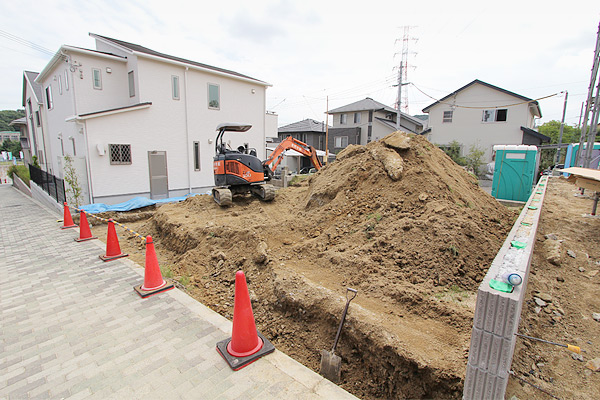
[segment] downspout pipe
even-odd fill
[[[187,74],[189,69],[186,65],[184,72],[184,89],[185,93],[184,114],[185,127],[186,137],[186,143],[187,165],[187,170],[188,190],[188,194],[192,194],[191,177],[190,150],[189,130],[188,115],[188,89]]]

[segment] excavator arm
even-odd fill
[[[289,136],[279,144],[273,152],[263,163],[263,167],[271,171],[273,173],[282,160],[286,150],[292,149],[300,153],[305,156],[309,157],[316,170],[320,170],[322,168],[322,164],[317,155],[317,150],[312,146],[308,145],[303,142],[293,138],[292,136]]]

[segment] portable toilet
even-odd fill
[[[518,201],[527,201],[531,193],[534,182],[537,163],[537,159],[538,151],[536,146],[528,145],[496,145],[492,148],[495,152],[495,165],[492,186],[492,196],[499,199]]]
[[[583,167],[583,160],[582,158],[578,164],[576,160],[579,148],[579,143],[568,144],[564,165],[564,168],[575,167]],[[591,160],[589,168],[594,169],[598,169],[600,162],[600,143],[596,142],[593,147],[592,152]],[[566,178],[570,175],[566,173],[562,173]],[[584,143],[584,156],[587,143]]]

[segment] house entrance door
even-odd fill
[[[153,199],[161,199],[168,198],[168,179],[167,170],[166,151],[150,151],[148,153],[150,184],[150,197]]]

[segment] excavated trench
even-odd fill
[[[422,138],[397,133],[367,146],[351,146],[332,163],[297,187],[279,190],[273,203],[263,203],[249,197],[236,199],[232,208],[220,208],[207,196],[195,196],[181,203],[161,205],[149,219],[130,223],[131,228],[145,235],[152,234],[163,275],[176,281],[196,299],[227,318],[232,319],[235,271],[245,271],[258,329],[279,349],[315,371],[319,370],[321,349],[330,351],[345,302],[346,287],[358,289],[358,295],[351,305],[336,353],[342,357],[342,387],[361,398],[374,399],[407,398],[460,398],[464,379],[476,288],[512,225],[514,215],[477,187],[476,182],[441,151]],[[137,237],[126,234],[120,247],[143,265],[144,249]]]

